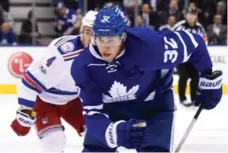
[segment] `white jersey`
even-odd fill
[[[79,96],[79,90],[71,76],[71,67],[74,57],[78,56],[84,49],[79,36],[63,36],[52,41],[45,51],[43,56],[39,59],[35,59],[33,63],[29,66],[18,87],[18,98],[19,104],[25,106],[29,107],[33,107],[38,95],[43,101],[49,103],[59,105],[63,105]]]

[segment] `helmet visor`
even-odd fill
[[[96,36],[93,38],[96,45],[101,46],[120,46],[122,43],[122,37],[119,35],[115,36]]]

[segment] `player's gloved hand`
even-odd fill
[[[202,74],[200,75],[199,84],[197,91],[195,105],[197,106],[203,103],[204,108],[210,110],[208,109],[212,109],[220,102],[222,95],[222,71],[215,71],[211,74]]]
[[[109,125],[106,131],[106,140],[108,145],[113,148],[119,146],[121,146],[129,149],[133,149],[140,148],[142,144],[146,143],[145,142],[145,138],[146,132],[145,132],[147,127],[146,125],[146,121],[142,120],[136,120],[132,119],[128,121],[127,122],[121,121],[116,122]]]
[[[146,142],[145,138],[146,132],[145,132],[147,127],[146,125],[146,121],[142,120],[133,120],[133,119],[126,122],[120,123],[117,127],[117,142],[118,146],[122,146],[127,148],[129,149],[133,149],[140,148],[142,144],[143,144]]]
[[[16,119],[11,123],[11,127],[18,136],[24,136],[28,134],[30,130],[30,127],[35,123],[36,119],[36,115],[38,115],[33,111],[28,109],[24,109],[22,108],[18,110],[17,113]]]

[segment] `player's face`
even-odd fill
[[[103,37],[96,37],[95,41],[99,51],[102,56],[106,61],[111,62],[118,54],[120,50],[122,42],[121,36],[105,36]]]
[[[94,34],[92,28],[85,26],[82,31],[81,33],[82,35],[82,41],[85,48],[88,47],[90,42],[91,42],[91,38],[93,35]]]

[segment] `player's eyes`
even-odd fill
[[[93,36],[93,32],[91,31],[85,31],[85,34],[88,35]]]
[[[113,39],[109,39],[108,42],[110,42],[110,43],[115,41]]]
[[[104,40],[103,39],[98,37],[98,41],[102,43],[104,43]]]

